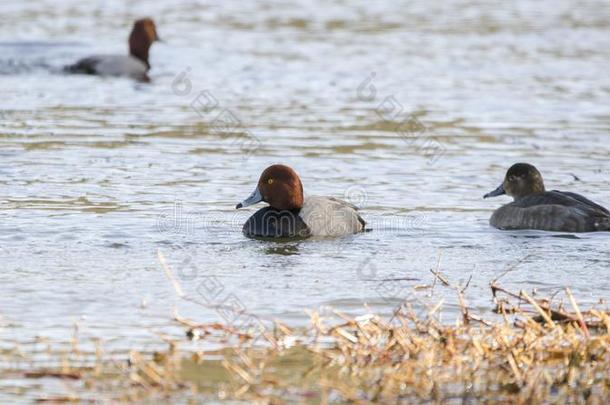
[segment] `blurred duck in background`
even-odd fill
[[[149,51],[153,42],[160,41],[155,24],[151,18],[145,18],[135,21],[133,28],[129,37],[129,55],[96,55],[87,57],[80,60],[75,63],[64,68],[65,72],[106,76],[117,76],[128,77],[142,81],[148,81],[150,80],[147,74],[150,68],[149,59]]]

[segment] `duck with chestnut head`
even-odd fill
[[[497,209],[491,216],[490,225],[500,229],[533,229],[550,231],[577,232],[610,231],[610,212],[605,208],[576,193],[553,190],[546,191],[541,173],[532,165],[525,163],[518,163],[510,167],[501,185],[491,192],[486,194],[484,198],[497,196],[505,194],[513,197],[513,201]]]
[[[149,51],[153,42],[160,41],[155,24],[151,18],[144,18],[135,21],[129,39],[129,55],[97,55],[84,58],[71,65],[64,67],[65,72],[107,76],[118,76],[129,77],[138,80],[145,81],[149,80],[147,73],[150,68],[149,59]]]
[[[356,207],[344,201],[330,197],[314,196],[304,197],[302,184],[298,175],[292,168],[278,163],[265,169],[259,179],[256,187],[250,196],[236,206],[237,210],[260,202],[266,202],[270,205],[260,209],[247,220],[243,227],[244,235],[251,237],[277,237],[281,238],[298,237],[304,238],[312,236],[333,237],[356,233],[364,230],[365,223],[358,213]]]

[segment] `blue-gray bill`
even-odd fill
[[[257,187],[251,194],[249,197],[240,203],[236,205],[236,209],[237,209],[249,206],[257,203],[262,201],[263,199],[262,195]]]
[[[493,191],[488,193],[483,196],[484,200],[486,198],[493,197],[505,194],[505,191],[502,183]]]

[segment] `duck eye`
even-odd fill
[[[272,183],[273,185],[274,180],[271,178],[270,177],[267,181],[267,184],[271,185]]]
[[[509,176],[508,180],[510,181],[508,182],[513,182],[515,180],[515,176],[511,175],[512,176]]]

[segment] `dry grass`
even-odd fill
[[[204,342],[231,342],[232,347],[216,351],[179,350],[180,341],[168,340],[166,351],[146,354],[134,350],[124,359],[106,359],[101,348],[90,354],[93,359],[88,365],[73,360],[83,358],[84,353],[78,351],[78,342],[73,342],[71,352],[64,353],[58,367],[33,369],[21,373],[19,377],[27,379],[62,380],[66,394],[36,397],[42,402],[81,402],[101,397],[109,401],[130,402],[155,398],[190,399],[206,397],[272,403],[300,402],[307,403],[385,403],[423,401],[438,402],[457,401],[537,403],[552,402],[605,403],[610,396],[610,316],[605,312],[579,309],[569,289],[564,297],[570,304],[569,310],[544,299],[535,299],[525,292],[513,293],[493,284],[492,291],[503,320],[492,323],[471,315],[466,307],[462,307],[462,320],[454,325],[441,324],[432,316],[419,317],[408,304],[399,307],[390,321],[371,314],[353,319],[336,312],[333,319],[322,319],[318,313],[312,313],[310,328],[293,330],[277,322],[255,339],[254,331],[239,331],[222,324],[200,324],[176,315],[176,321],[184,326],[186,339],[198,339]]]
[[[458,322],[452,325],[439,321],[441,303],[430,306],[424,314],[418,314],[408,299],[395,310],[390,320],[370,313],[354,319],[335,311],[329,317],[313,312],[309,328],[292,329],[276,321],[264,327],[262,323],[251,323],[248,331],[217,323],[201,323],[175,315],[175,321],[186,330],[183,338],[161,337],[167,349],[157,352],[145,352],[136,349],[124,355],[105,353],[99,341],[89,353],[81,349],[77,328],[71,343],[61,351],[47,349],[45,356],[53,361],[44,366],[27,360],[27,350],[0,351],[0,359],[6,364],[26,364],[26,367],[0,367],[0,376],[17,382],[9,394],[18,397],[23,394],[39,402],[127,402],[163,400],[200,402],[202,398],[262,403],[358,403],[435,402],[573,403],[604,404],[610,396],[610,314],[605,310],[581,309],[569,289],[549,300],[525,291],[512,292],[499,285],[497,278],[490,286],[496,314],[493,321],[474,315],[467,305],[464,293],[470,280],[463,286],[454,286],[436,269],[433,284],[416,288],[433,290],[436,284],[455,290],[460,309]],[[193,303],[184,293],[160,253],[160,261],[178,296]],[[22,392],[23,381],[41,381]],[[50,382],[61,382],[59,389],[48,390]],[[213,345],[225,347],[219,350],[205,350]],[[8,388],[0,384],[0,397]]]

